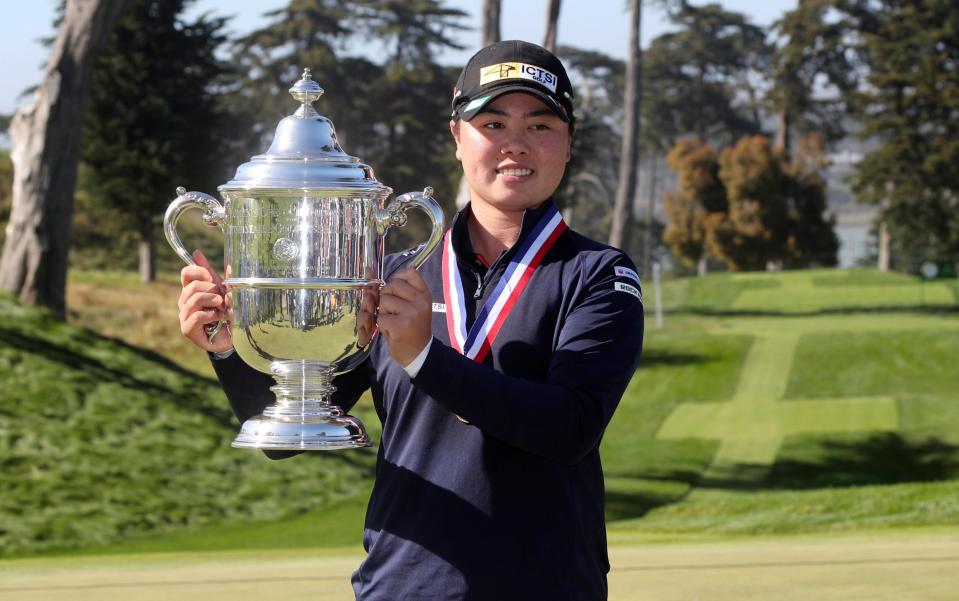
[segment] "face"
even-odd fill
[[[570,157],[571,140],[568,125],[554,113],[538,97],[523,93],[509,93],[496,99],[470,121],[451,122],[451,129],[457,146],[456,157],[460,160],[471,191],[471,200],[475,208],[491,208],[504,213],[521,212],[537,206],[551,196],[558,186]]]

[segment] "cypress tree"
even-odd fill
[[[95,67],[90,99],[85,116],[82,160],[90,169],[85,181],[90,200],[116,219],[105,225],[121,236],[120,253],[130,253],[122,244],[124,231],[135,232],[139,248],[139,268],[142,281],[152,281],[155,269],[155,246],[164,209],[173,197],[176,185],[185,185],[193,189],[212,189],[221,179],[220,127],[223,111],[218,108],[214,85],[224,70],[214,53],[225,40],[222,33],[225,19],[201,17],[194,23],[185,23],[179,18],[188,0],[132,0],[120,17]]]
[[[881,206],[881,219],[887,224],[894,248],[914,259],[956,257],[959,253],[959,121],[959,42],[959,12],[949,0],[887,0],[868,2],[851,0],[843,3],[848,27],[859,31],[860,53],[868,69],[867,85],[853,97],[855,114],[862,126],[860,136],[877,140],[879,145],[858,164],[853,181],[853,188],[859,200]]]

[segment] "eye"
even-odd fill
[[[486,129],[500,129],[504,127],[502,123],[498,121],[489,121],[482,124],[482,127]]]
[[[551,125],[544,123],[538,123],[530,126],[530,129],[537,131],[548,131],[552,129]]]

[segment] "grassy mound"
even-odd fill
[[[959,517],[955,494],[959,479],[959,382],[959,324],[955,281],[922,283],[909,276],[868,271],[822,270],[780,273],[719,274],[670,282],[663,287],[666,329],[656,331],[649,322],[644,359],[603,442],[612,531],[619,533],[730,534],[790,533],[892,526],[951,524]]]
[[[233,450],[229,446],[237,425],[216,382],[188,371],[156,354],[56,320],[50,314],[0,298],[0,463],[0,557],[102,544],[164,532],[180,532],[208,524],[226,524],[279,519],[317,508],[364,490],[372,471],[373,452],[314,454],[274,463],[258,453]]]

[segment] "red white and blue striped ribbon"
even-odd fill
[[[555,206],[550,206],[518,247],[505,272],[467,332],[466,325],[466,308],[462,283],[449,231],[445,237],[443,251],[443,288],[450,342],[457,351],[478,362],[482,362],[490,350],[494,341],[534,273],[557,240],[567,227]]]

